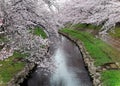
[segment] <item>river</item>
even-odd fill
[[[82,56],[77,46],[72,42],[68,39],[62,36],[61,35],[61,40],[57,43],[57,47],[52,57],[53,58],[55,59],[55,66],[56,64],[55,72],[52,74],[50,74],[43,69],[44,68],[39,68],[33,73],[32,74],[30,78],[29,76],[29,79],[25,81],[24,85],[20,85],[23,86],[92,86],[92,82],[89,75],[88,76],[88,72],[86,68],[85,67]]]

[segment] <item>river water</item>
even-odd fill
[[[66,38],[62,36],[60,41],[57,44],[58,47],[56,49],[52,57],[56,60],[55,61],[56,66],[55,71],[54,73],[49,75],[49,73],[48,73],[42,68],[40,68],[36,69],[36,70],[26,82],[21,86],[92,86],[92,81],[91,83],[90,76],[89,77],[88,72],[85,67],[84,64],[81,53],[80,52],[77,46],[72,42]]]

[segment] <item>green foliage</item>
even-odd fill
[[[24,68],[25,64],[25,62],[22,62],[21,59],[26,57],[28,55],[24,54],[19,53],[21,52],[16,52],[16,50],[13,55],[14,56],[12,56],[7,59],[3,61],[0,61],[0,66],[1,64],[0,69],[0,82],[4,82],[2,83],[0,83],[0,85],[3,84],[7,84],[7,82],[9,82],[14,75]]]
[[[28,56],[28,54],[23,54],[19,52],[15,51],[13,55],[13,57],[18,58],[24,58]]]
[[[88,29],[95,29],[99,30],[103,27],[99,25],[100,26],[89,24],[88,27]]]
[[[8,40],[5,36],[0,36],[0,43],[4,43],[9,41]],[[0,50],[1,50],[3,46],[0,46]]]
[[[44,39],[48,37],[47,36],[43,29],[39,27],[35,27],[33,33],[35,35],[40,36]]]
[[[113,37],[118,38],[120,38],[120,27],[116,26],[118,27],[116,27],[112,30],[115,30],[113,31],[114,32],[110,31],[110,35]]]
[[[45,48],[45,45],[41,45],[40,48]]]
[[[119,51],[118,51],[107,44],[101,40],[97,38],[96,38],[92,35],[86,32],[81,32],[77,30],[69,29],[65,28],[67,29],[62,29],[61,31],[70,35],[76,39],[77,39],[81,40],[84,44],[85,47],[93,59],[95,59],[95,65],[97,66],[102,65],[106,63],[116,61],[120,61],[120,58],[117,57],[120,57]]]
[[[103,86],[120,86],[120,70],[109,70],[102,72],[102,76]]]
[[[77,29],[97,29],[97,30],[101,29],[101,28],[100,24],[98,27],[97,25],[82,23],[84,24],[76,24],[72,26],[72,28]]]
[[[4,42],[8,41],[7,38],[1,36],[0,38],[0,42]]]
[[[88,24],[76,24],[72,26],[74,27],[72,28],[77,28],[75,29],[80,28],[87,28],[88,26]]]

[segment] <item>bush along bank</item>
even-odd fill
[[[30,72],[31,71],[36,67],[36,64],[32,63],[26,63],[25,67],[20,71],[16,74],[15,75],[7,84],[7,86],[20,86],[20,83],[23,83],[24,79],[26,79]]]
[[[27,54],[23,54],[17,51],[14,51],[13,55],[8,58],[1,61],[0,62],[0,86],[17,86],[18,83],[23,81],[21,80],[24,79],[29,72],[31,70],[32,70],[35,65],[36,64],[30,63],[26,63],[25,58],[26,56],[27,58]]]
[[[65,29],[60,30],[59,33],[67,37],[76,43],[79,47],[83,55],[84,61],[93,80],[93,85],[96,86],[118,86],[120,85],[119,81],[120,83],[119,72],[120,74],[119,67],[119,63],[114,55],[118,54],[117,55],[119,56],[119,51],[116,51],[118,50],[112,48],[112,47],[108,45],[98,38],[96,38],[92,35],[86,32],[83,32],[79,30],[71,29],[63,28]],[[114,53],[115,51],[116,53]],[[112,54],[113,53],[115,54]]]
[[[5,59],[0,61],[0,86],[20,86],[21,82],[22,84],[24,80],[27,79],[31,72],[35,71],[34,70],[37,66],[38,64],[40,67],[40,63],[41,64],[45,65],[41,62],[39,62],[41,59],[42,58],[32,57],[30,59],[28,54],[23,54],[18,51],[14,51],[13,55]],[[47,47],[45,52],[49,51],[48,50]],[[45,55],[43,58],[46,59],[47,59]]]

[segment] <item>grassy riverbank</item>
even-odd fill
[[[41,27],[35,27],[34,29],[30,31],[32,33],[37,36],[41,36],[43,39],[47,38],[47,35]]]
[[[0,86],[6,86],[7,83],[20,71],[25,67],[25,62],[21,60],[23,60],[23,58],[24,58],[28,55],[24,54],[19,53],[21,52],[16,52],[16,50],[13,55],[14,56],[8,57],[10,58],[3,60],[5,61],[0,61]]]
[[[106,70],[108,71],[104,71],[100,74],[102,74],[102,78],[103,86],[120,86],[120,70]]]
[[[87,29],[90,28],[88,29],[100,30],[101,28],[100,24],[99,26],[98,26],[90,24],[84,24],[86,23],[82,24],[79,24],[71,25],[71,27],[69,28],[74,29]],[[68,26],[67,26],[68,28],[70,27]]]
[[[69,27],[71,28],[68,27],[61,30],[60,31],[65,33],[73,37],[74,39],[82,41],[86,49],[94,60],[95,62],[94,61],[95,66],[101,66],[107,63],[113,62],[117,62],[120,63],[120,52],[114,48],[104,42],[90,33],[83,31],[80,30],[82,29],[76,29],[79,28],[87,28],[82,26],[84,26],[85,25],[81,26],[77,25],[77,28],[73,28]],[[118,70],[108,70],[101,72],[101,76],[102,78],[101,77],[103,84],[103,86],[120,86],[120,71]],[[88,25],[87,27],[88,28]],[[96,27],[97,29],[97,26]]]
[[[104,42],[99,39],[95,38],[90,34],[86,32],[81,32],[77,30],[69,29],[63,29],[62,32],[64,32],[74,37],[74,38],[79,40],[83,42],[85,47],[93,59],[95,59],[95,65],[98,66],[102,65],[109,62],[112,62],[112,57],[111,59],[107,53],[109,53],[110,50],[108,49],[109,50],[104,50],[105,47],[108,47],[106,49],[110,47],[104,43]]]

